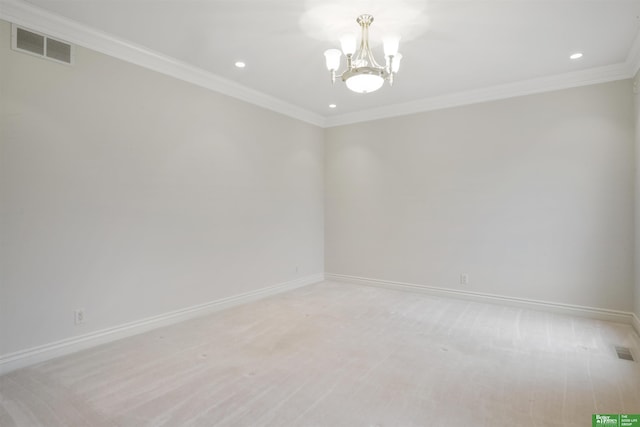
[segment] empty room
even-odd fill
[[[433,427],[640,426],[640,0],[458,0],[290,0],[0,0],[0,427],[293,426]]]

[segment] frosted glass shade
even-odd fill
[[[368,93],[376,91],[382,87],[384,80],[381,76],[373,74],[360,74],[349,77],[345,82],[347,87],[351,90],[358,93]]]
[[[399,69],[401,60],[403,56],[399,53],[397,53],[393,58],[392,67],[392,71],[393,73],[397,73]]]
[[[351,34],[348,34],[343,36],[340,40],[342,51],[345,55],[345,56],[354,54],[356,50],[356,39],[355,35]]]
[[[399,37],[390,37],[384,39],[383,42],[384,51],[385,57],[391,56],[395,56],[398,52],[399,44]]]
[[[326,62],[326,66],[329,71],[333,71],[337,70],[340,66],[340,60],[341,54],[340,50],[336,49],[329,49],[324,52]]]

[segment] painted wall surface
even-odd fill
[[[325,264],[329,273],[594,307],[630,311],[633,305],[634,191],[634,138],[632,82],[628,80],[327,129],[325,139]],[[469,285],[460,285],[460,274],[469,274]]]
[[[634,311],[639,320],[640,318],[640,166],[640,78],[640,73],[637,73],[634,80],[635,106],[635,160],[636,170],[635,193],[635,268]]]
[[[75,66],[66,66],[10,50],[10,25],[0,20],[0,355],[300,278],[323,272],[323,130],[269,111],[83,48],[77,48]],[[73,313],[76,308],[85,308],[86,324],[75,327]]]

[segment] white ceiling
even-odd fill
[[[564,74],[624,65],[630,70],[640,23],[640,0],[556,0],[450,1],[374,0],[346,1],[290,0],[161,0],[28,0],[34,5],[132,43],[169,56],[331,120],[377,109],[381,111],[395,104],[418,103],[425,100],[517,82],[545,79]],[[341,81],[332,86],[324,64],[323,50],[339,46],[339,37],[347,31],[357,32],[356,15],[367,12],[373,14],[375,19],[370,31],[374,42],[374,55],[383,63],[380,40],[386,34],[397,33],[401,35],[400,51],[405,57],[393,88],[386,85],[376,93],[362,95],[349,92]],[[580,51],[585,55],[580,60],[569,60],[569,54]],[[233,66],[238,59],[247,62],[247,68],[240,70]],[[334,110],[327,108],[331,102],[339,106]]]

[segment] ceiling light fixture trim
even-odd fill
[[[374,19],[372,15],[362,14],[355,20],[361,27],[360,45],[356,51],[356,38],[348,34],[340,39],[342,51],[335,49],[329,49],[324,52],[327,68],[331,74],[332,84],[336,79],[342,54],[344,54],[347,60],[346,70],[339,76],[350,90],[359,93],[369,93],[380,89],[387,80],[391,86],[398,71],[402,55],[398,53],[399,37],[390,37],[383,40],[384,44],[385,66],[378,65],[370,48],[368,31]]]

